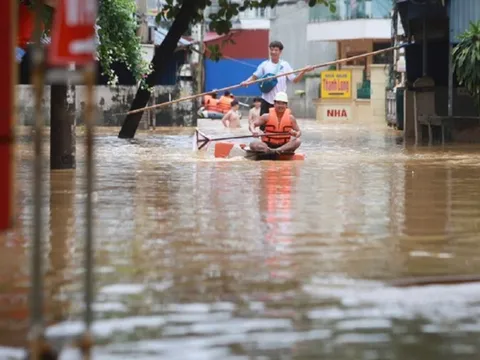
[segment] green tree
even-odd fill
[[[144,108],[147,104],[151,94],[149,89],[154,85],[165,69],[166,65],[173,59],[174,52],[181,37],[186,33],[190,26],[203,20],[203,11],[205,7],[212,4],[211,0],[167,0],[167,3],[161,11],[158,20],[163,16],[173,21],[168,33],[162,43],[155,48],[154,54],[151,64],[151,71],[145,80],[147,86],[139,87],[135,97],[130,108],[131,111]],[[219,34],[228,34],[232,26],[232,18],[241,12],[253,8],[257,8],[274,7],[278,4],[278,0],[245,0],[240,3],[233,2],[229,0],[218,0],[219,7],[217,12],[209,15],[209,27],[211,31],[215,31]],[[143,115],[143,112],[136,113],[127,115],[119,134],[119,138],[133,138]],[[309,0],[307,5],[314,6],[318,4],[329,6],[331,12],[335,12],[335,0]],[[213,56],[215,56],[215,51],[213,51]]]
[[[473,98],[477,107],[478,111],[480,111],[480,73],[478,70],[480,67],[480,21],[475,23],[471,22],[469,28],[459,36],[459,42],[455,47],[452,54],[453,62],[453,67],[457,77],[459,84],[464,86]]]

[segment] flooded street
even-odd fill
[[[117,139],[118,129],[99,129],[96,142],[95,231],[96,292],[94,333],[97,344],[94,359],[238,360],[242,359],[421,360],[476,359],[480,353],[480,283],[395,287],[390,282],[413,277],[480,274],[480,185],[480,146],[406,147],[395,132],[383,125],[375,128],[346,124],[322,124],[306,120],[299,122],[304,134],[300,152],[307,154],[304,162],[258,162],[241,159],[213,159],[213,142],[205,153],[192,153],[192,128],[139,133],[133,142]],[[83,290],[84,188],[84,136],[77,137],[77,171],[50,173],[45,162],[44,201],[47,336],[57,345],[82,331]],[[0,241],[0,359],[22,359],[28,328],[28,299],[29,245],[33,224],[33,176],[31,135],[22,135],[17,156],[18,229]],[[226,135],[220,121],[201,120],[198,128],[211,137]],[[45,138],[45,155],[50,152]]]

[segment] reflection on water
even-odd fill
[[[477,337],[480,332],[480,284],[394,288],[387,281],[406,277],[451,274],[479,274],[480,251],[476,242],[480,229],[479,148],[467,147],[438,148],[404,148],[388,129],[359,128],[353,125],[322,125],[307,121],[301,124],[305,132],[302,150],[308,157],[305,162],[256,162],[239,159],[214,160],[210,148],[206,154],[191,153],[191,129],[142,134],[132,142],[116,139],[116,131],[103,131],[97,138],[97,178],[95,200],[96,321],[93,328],[98,344],[94,351],[97,359],[275,359],[473,359],[480,353]],[[45,178],[46,246],[45,250],[47,333],[57,344],[82,332],[82,254],[84,234],[84,155],[82,141],[78,141],[78,171],[46,174]],[[28,325],[28,242],[32,227],[31,166],[31,143],[22,142],[18,159],[18,228],[0,239],[0,358],[21,358]],[[223,133],[219,122],[206,121],[200,125],[208,135],[218,136]]]

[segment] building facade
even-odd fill
[[[390,47],[392,43],[392,24],[391,15],[393,7],[392,0],[337,0],[337,11],[333,14],[324,6],[317,5],[309,10],[309,23],[307,27],[307,40],[312,47],[319,43],[330,42],[336,44],[336,59],[343,59]],[[391,51],[377,56],[362,58],[337,65],[338,70],[346,66],[365,66],[364,79],[358,88],[353,91],[358,90],[360,98],[369,98],[368,84],[371,64],[390,64],[392,60]]]
[[[480,2],[476,0],[433,0],[426,2],[407,0],[396,0],[396,4],[404,28],[408,30],[408,37],[416,41],[405,48],[406,69],[405,82],[401,89],[404,94],[402,113],[404,125],[403,131],[405,139],[417,143],[438,141],[471,142],[477,142],[480,137],[479,112],[471,97],[457,79],[450,59],[453,50],[459,41],[459,35],[468,29],[471,22],[475,23],[480,20]]]
[[[355,121],[361,123],[385,123],[385,98],[393,56],[393,51],[386,51],[375,55],[360,57],[347,61],[335,64],[330,70],[343,72],[324,73],[319,81],[320,86],[319,97],[317,102],[316,117],[318,121]],[[336,10],[333,14],[326,6],[317,5],[309,9],[309,21],[306,31],[307,42],[310,47],[321,46],[326,43],[332,43],[335,47],[335,59],[340,60],[362,55],[389,48],[393,45],[392,36],[393,32],[392,21],[393,0],[336,0]],[[347,79],[343,86],[349,87],[335,93],[334,85],[343,81],[342,76]]]

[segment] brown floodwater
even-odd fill
[[[399,134],[383,125],[377,127],[348,124],[322,124],[306,120],[299,122],[305,133],[300,151],[306,154],[305,162],[258,162],[241,159],[214,160],[211,147],[202,154],[192,152],[192,129],[158,129],[153,132],[140,132],[132,142],[116,138],[118,129],[102,129],[97,132],[96,146],[95,221],[95,340],[94,359],[209,359],[238,360],[242,359],[423,360],[477,359],[480,353],[480,283],[395,287],[390,282],[413,277],[480,274],[480,146],[468,145],[421,147],[403,145]],[[80,134],[77,140],[77,171],[49,172],[46,156],[44,181],[45,297],[46,334],[54,344],[64,344],[82,331],[83,289],[83,257],[85,190],[84,136]],[[17,228],[0,238],[0,359],[22,359],[28,331],[29,242],[33,231],[32,137],[26,133],[19,138],[17,161]],[[212,137],[226,134],[219,121],[203,121],[198,126]],[[50,152],[45,138],[45,155]],[[65,356],[75,351],[66,347]]]

